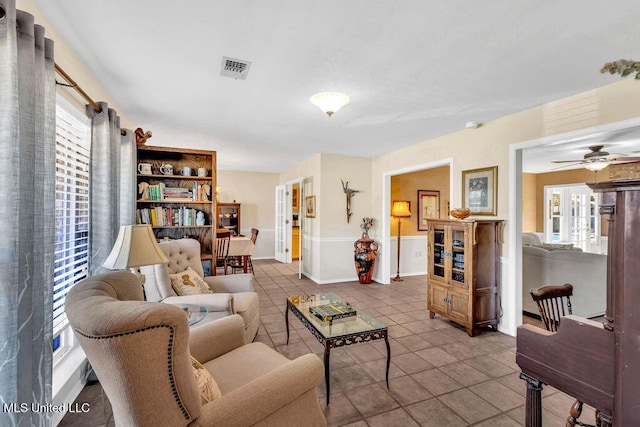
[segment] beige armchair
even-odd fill
[[[169,263],[140,267],[140,272],[145,275],[145,294],[148,301],[206,306],[210,312],[207,320],[213,320],[233,314],[239,314],[244,320],[247,343],[253,341],[257,333],[259,324],[259,302],[258,295],[254,291],[254,276],[250,274],[215,276],[204,276],[200,254],[200,243],[193,239],[179,239],[160,243],[160,247],[169,259]],[[201,276],[214,293],[210,294],[178,296],[171,285],[170,275],[183,272],[189,267]]]
[[[143,294],[136,277],[128,272],[118,271],[95,276],[78,283],[67,295],[66,308],[71,326],[94,369],[113,407],[115,424],[125,426],[300,426],[326,426],[326,421],[319,403],[316,386],[323,379],[323,365],[317,356],[308,354],[291,361],[262,343],[245,344],[244,324],[240,316],[233,315],[189,330],[186,313],[174,305],[143,301]],[[192,369],[191,355],[201,362],[219,386],[221,396],[203,405]]]

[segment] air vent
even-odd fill
[[[245,80],[249,71],[252,62],[226,57],[222,57],[221,70],[221,76],[232,77],[230,78]]]

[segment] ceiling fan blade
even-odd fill
[[[585,161],[583,160],[560,160],[556,161],[552,161],[552,163],[581,163]]]
[[[619,157],[611,159],[608,159],[612,162],[619,163],[621,163],[640,162],[640,157],[634,157],[628,156],[630,157]]]
[[[573,162],[573,164],[568,164],[564,165],[554,168],[550,169],[553,171],[569,167],[582,164],[584,162],[579,161],[577,162]],[[552,163],[566,163],[563,161],[556,161]]]

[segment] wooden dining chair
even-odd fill
[[[531,297],[537,305],[542,320],[546,329],[553,332],[557,332],[561,317],[572,314],[572,309],[570,297],[573,295],[573,287],[570,283],[559,286],[545,286],[530,290]]]
[[[216,233],[216,242],[215,265],[215,269],[219,268],[223,268],[224,273],[226,276],[228,269],[228,255],[230,240],[230,232],[220,232]]]
[[[557,332],[562,317],[572,314],[572,307],[570,298],[573,294],[573,287],[570,283],[558,286],[545,286],[530,290],[531,297],[537,305],[542,320],[546,329],[552,332]],[[570,414],[567,420],[567,426],[573,426],[577,425],[587,427],[592,427],[594,426],[578,421],[578,419],[582,413],[583,403],[577,399],[570,408]],[[596,420],[598,418],[596,413]]]
[[[230,259],[228,264],[234,274],[235,274],[236,270],[240,270],[244,273],[244,265],[243,261],[244,257],[240,256],[235,257],[231,257],[234,259]],[[259,229],[253,228],[251,230],[251,237],[250,239],[255,246],[255,244],[259,233]],[[254,273],[253,264],[252,266],[251,256],[247,256],[248,271],[253,274]]]

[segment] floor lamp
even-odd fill
[[[402,281],[399,273],[400,259],[401,233],[401,218],[405,217],[410,217],[411,213],[409,207],[409,202],[405,201],[393,201],[391,216],[398,218],[397,236],[397,275],[391,280],[396,281]]]

